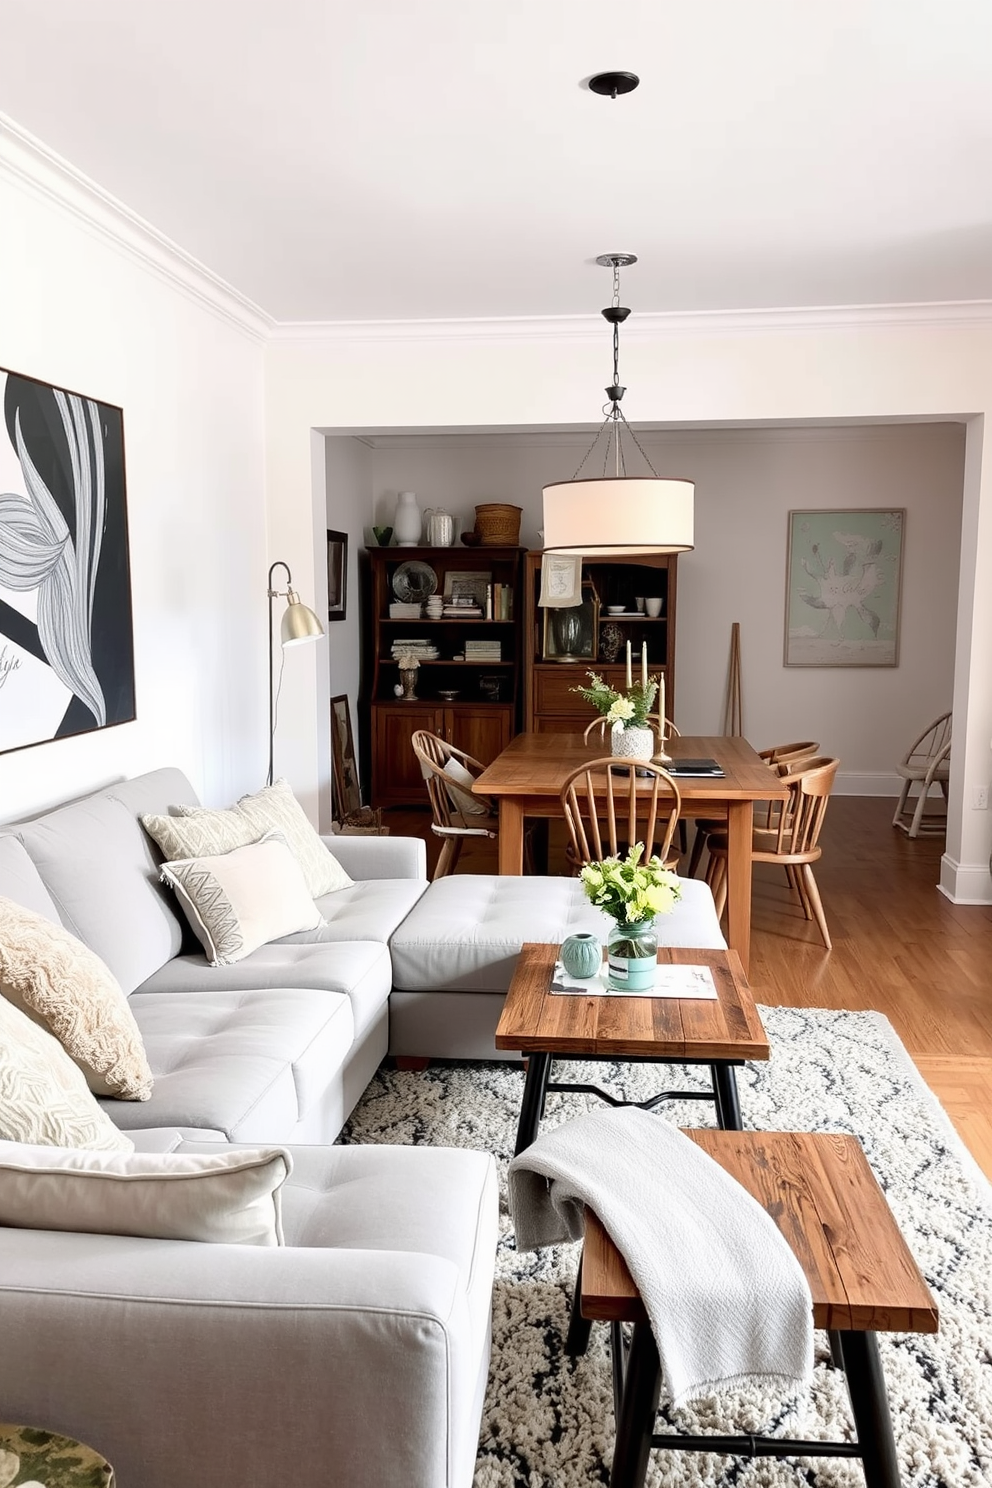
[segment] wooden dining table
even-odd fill
[[[723,776],[679,777],[678,782],[684,817],[726,820],[728,842],[727,940],[748,971],[751,927],[751,852],[754,803],[788,800],[788,788],[745,739],[738,736],[684,736],[668,739],[666,748],[673,760],[705,758],[717,761]],[[525,819],[530,818],[560,818],[560,790],[565,779],[578,766],[609,753],[601,739],[585,741],[583,735],[549,732],[519,733],[475,781],[474,790],[499,804],[498,872],[515,876],[523,873]]]

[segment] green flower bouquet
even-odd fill
[[[642,864],[643,844],[638,843],[630,848],[625,858],[611,857],[584,866],[580,871],[580,879],[589,901],[619,923],[631,925],[646,922],[651,923],[658,914],[669,913],[682,895],[678,875],[665,867],[661,859],[655,855]]]
[[[649,727],[648,717],[654,705],[658,687],[657,679],[635,683],[623,692],[613,689],[597,674],[590,671],[588,675],[590,679],[590,686],[572,688],[596,709],[611,726],[618,724],[624,729]]]
[[[643,843],[631,847],[625,857],[616,856],[584,865],[579,874],[587,899],[617,922],[607,942],[608,984],[616,990],[639,991],[649,990],[654,984],[658,942],[653,923],[657,915],[670,912],[681,896],[679,879],[656,855],[642,863]]]

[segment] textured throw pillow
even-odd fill
[[[315,831],[285,780],[281,779],[255,793],[242,797],[234,807],[224,810],[176,806],[176,815],[142,817],[142,823],[169,860],[223,853],[258,840],[264,833],[275,830],[283,833],[303,872],[312,899],[352,885],[352,880]]]
[[[316,928],[325,923],[310,894],[300,868],[282,833],[269,832],[257,842],[239,847],[228,853],[163,863],[160,877],[173,888],[212,966],[236,964],[262,945],[286,935]]]
[[[151,1096],[152,1078],[138,1027],[122,990],[107,966],[96,954],[61,926],[7,898],[0,897],[0,994],[43,1027],[51,1031],[82,1070],[90,1089],[97,1094],[142,1101]]]
[[[274,1247],[283,1243],[280,1190],[293,1166],[290,1155],[278,1149],[230,1150],[207,1154],[113,1154],[55,1151],[49,1148],[0,1142],[0,1226]]]
[[[464,816],[488,814],[488,807],[481,798],[472,794],[473,776],[461,762],[454,758],[449,758],[443,767],[443,772],[452,783],[446,790],[454,808]]]
[[[133,1152],[133,1142],[111,1122],[89,1090],[83,1074],[53,1036],[4,999],[0,997],[0,1141],[92,1150]]]

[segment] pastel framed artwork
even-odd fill
[[[793,510],[788,515],[784,665],[789,666],[852,666],[893,667],[899,665],[899,634],[905,509],[841,508],[826,510]]]

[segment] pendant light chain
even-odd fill
[[[604,421],[573,475],[572,480],[576,480],[601,439],[606,434],[603,464],[603,478],[606,478],[612,448],[614,459],[615,474],[617,478],[626,476],[626,461],[621,438],[622,428],[629,435],[653,477],[660,478],[651,461],[621,409],[620,401],[626,389],[621,386],[619,372],[619,325],[629,312],[625,310],[621,313],[620,300],[620,262],[613,259],[613,295],[610,309],[602,313],[613,325],[613,384],[607,390],[609,401],[604,407],[605,416]]]

